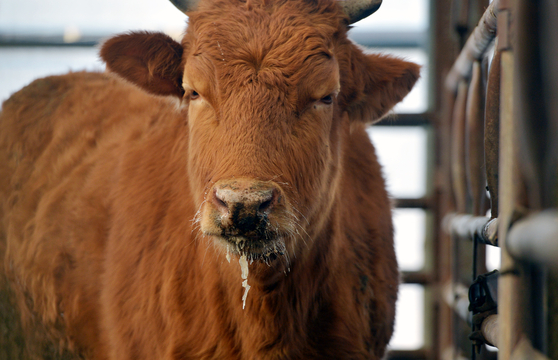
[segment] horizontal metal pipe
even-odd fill
[[[378,122],[374,124],[374,127],[383,126],[391,127],[404,126],[427,126],[431,125],[435,123],[435,114],[427,112],[418,114],[406,113],[391,114],[383,118]]]
[[[433,278],[430,274],[422,272],[413,272],[405,271],[403,272],[402,273],[402,282],[406,284],[414,284],[429,285],[433,282]]]
[[[510,254],[517,259],[539,263],[546,265],[558,271],[558,210],[553,209],[543,211],[520,220],[513,224],[506,241],[507,248]]]
[[[534,349],[527,337],[523,336],[513,350],[511,358],[513,360],[549,360],[546,356]],[[493,346],[498,347],[499,331],[499,316],[496,314],[488,316],[486,319],[484,319],[481,325],[481,333],[488,344]]]
[[[498,347],[498,338],[499,334],[498,319],[498,315],[494,314],[484,319],[481,325],[481,333],[488,344],[493,346]]]
[[[391,360],[422,360],[431,359],[432,357],[431,351],[424,349],[417,350],[390,350],[388,354],[387,358]]]
[[[483,216],[477,217],[465,214],[448,214],[443,221],[443,227],[448,233],[464,240],[473,240],[475,236],[482,243],[494,246],[498,246],[498,218],[491,219]]]
[[[469,358],[465,357],[461,354],[462,352],[461,350],[450,346],[451,347],[447,347],[442,351],[441,356],[441,360],[469,360]]]
[[[458,283],[446,283],[443,288],[443,298],[448,306],[465,322],[470,325],[472,322],[472,314],[469,310],[469,302],[468,289],[465,285]]]
[[[110,35],[109,33],[106,37],[99,36],[81,36],[78,40],[71,42],[66,42],[62,35],[56,36],[48,36],[40,35],[28,36],[8,35],[2,34],[0,37],[0,48],[19,47],[93,47],[98,45],[102,40]]]
[[[512,360],[550,360],[550,359],[538,351],[534,349],[531,343],[525,335],[524,335],[517,344],[514,348],[510,358]]]
[[[399,208],[414,208],[427,209],[432,207],[433,200],[429,197],[425,197],[427,198],[398,198],[394,200],[394,207]]]
[[[493,346],[498,347],[499,333],[499,317],[497,314],[493,314],[484,319],[481,325],[481,333],[488,344]],[[513,360],[547,360],[549,359],[533,348],[529,340],[525,337],[523,337],[514,349],[512,357]]]
[[[496,36],[497,20],[497,16],[499,9],[499,0],[494,0],[489,6],[463,48],[447,76],[445,85],[448,90],[456,92],[461,78],[468,79],[471,72],[473,61],[481,59]]]
[[[375,31],[371,32],[357,28],[353,28],[349,33],[349,38],[363,46],[379,48],[396,48],[425,47],[428,43],[427,31],[395,31],[391,32]],[[7,34],[0,34],[0,47],[41,46],[57,47],[64,46],[80,46],[84,47],[93,46],[97,46],[100,42],[115,34],[109,32],[96,35],[85,35],[75,42],[68,42],[64,41],[63,35],[56,35],[48,36],[37,34],[29,35]],[[176,31],[171,31],[170,35],[174,38],[181,33],[183,29],[181,28]]]

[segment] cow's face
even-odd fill
[[[255,259],[274,260],[278,255],[295,252],[305,247],[327,219],[336,196],[336,188],[342,168],[341,143],[348,140],[351,123],[376,120],[406,95],[418,76],[417,66],[397,59],[364,54],[346,39],[346,19],[335,2],[300,6],[296,1],[259,6],[255,1],[245,5],[210,7],[190,14],[189,26],[181,46],[161,34],[131,34],[108,40],[101,53],[109,68],[152,92],[179,96],[188,110],[189,143],[188,164],[191,185],[199,211],[196,218],[203,233],[211,237],[226,250]]]
[[[264,10],[238,8],[232,16],[223,19],[220,12],[193,15],[183,44],[185,49],[183,83],[189,116],[190,137],[189,146],[189,170],[201,209],[199,218],[201,230],[236,252],[244,252],[253,257],[274,257],[276,252],[295,251],[293,239],[312,231],[303,221],[315,217],[315,213],[326,211],[334,197],[325,194],[334,182],[338,158],[340,113],[337,98],[340,90],[339,69],[332,42],[336,28],[329,28],[327,33],[319,33],[304,19],[293,19],[292,12],[277,12],[270,14]],[[274,34],[289,34],[280,39]]]

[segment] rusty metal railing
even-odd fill
[[[450,183],[454,212],[444,216],[443,228],[452,237],[452,282],[444,286],[444,297],[459,317],[473,323],[472,341],[478,345],[480,341],[499,347],[498,359],[558,359],[558,288],[558,6],[553,0],[494,0],[488,7],[460,53],[445,80],[447,122],[451,127],[451,140],[446,151],[450,151],[450,170],[444,180]],[[474,277],[483,270],[482,257],[477,257],[477,248],[484,245],[499,246],[502,252],[498,289],[497,311],[493,308],[475,308],[474,316],[465,312],[463,290],[472,283],[463,273],[468,260]],[[460,358],[459,343],[454,337],[454,349],[448,358]],[[458,328],[454,320],[452,332]],[[474,255],[465,255],[470,250]]]

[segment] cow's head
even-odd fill
[[[199,211],[198,218],[202,232],[234,253],[247,255],[253,259],[266,261],[275,259],[278,254],[301,251],[324,225],[336,197],[339,175],[342,170],[342,143],[348,140],[351,130],[379,119],[409,92],[419,75],[419,66],[395,58],[379,55],[366,55],[346,37],[351,20],[370,13],[380,2],[375,0],[366,9],[356,9],[349,3],[332,0],[205,0],[188,12],[189,24],[181,45],[161,33],[133,33],[112,38],[104,44],[101,54],[109,69],[154,94],[177,96],[188,110],[188,166],[191,186]]]

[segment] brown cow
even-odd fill
[[[418,77],[419,66],[391,57],[365,54],[346,38],[350,20],[336,0],[206,0],[189,14],[189,25],[181,45],[158,33],[134,33],[111,38],[100,51],[110,70],[128,81],[107,74],[77,73],[37,80],[5,101],[0,119],[0,256],[3,272],[0,281],[0,358],[156,359],[381,359],[392,333],[398,286],[398,272],[393,247],[390,203],[375,153],[364,128],[385,114],[408,93]]]

